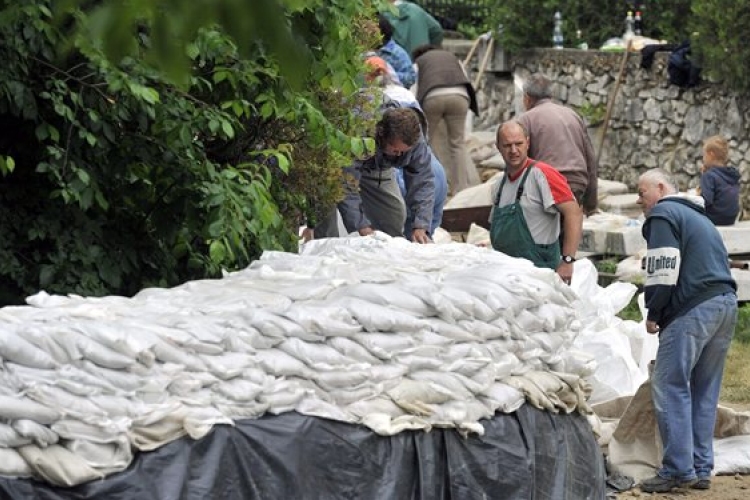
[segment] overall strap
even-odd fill
[[[524,186],[527,178],[531,169],[538,161],[533,161],[527,168],[521,181],[518,190],[517,189],[516,202],[519,201],[524,191]],[[507,178],[507,175],[503,175],[500,185],[496,194],[495,199],[493,205],[498,206],[499,204],[501,194]]]

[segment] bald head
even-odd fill
[[[528,155],[528,151],[529,143],[527,131],[521,124],[514,120],[503,123],[498,129],[496,141],[496,145],[502,156],[506,164],[506,170],[511,174],[522,169],[525,165]]]

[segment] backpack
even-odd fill
[[[694,63],[690,58],[691,52],[690,41],[685,41],[672,51],[668,59],[668,64],[667,69],[670,83],[683,87],[695,87],[700,81],[700,76],[701,68]]]

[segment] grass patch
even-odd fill
[[[750,371],[747,367],[750,360],[750,303],[741,305],[738,312],[738,320],[734,337],[726,361],[720,399],[724,403],[746,405],[750,404]],[[624,320],[643,321],[637,302],[637,293],[630,302],[617,316]]]
[[[738,308],[738,321],[736,326],[734,340],[744,343],[750,344],[750,304],[744,304]]]
[[[598,260],[594,262],[596,268],[598,272],[605,273],[615,274],[617,271],[618,260],[613,258],[603,258],[605,259]]]
[[[629,304],[624,308],[616,315],[623,320],[631,320],[637,322],[641,322],[643,318],[637,302],[637,298],[640,293],[635,293]]]
[[[730,347],[726,361],[720,398],[721,402],[750,404],[750,370],[747,369],[748,360],[750,360],[750,342],[744,342],[735,338]]]

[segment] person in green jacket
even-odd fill
[[[443,38],[443,28],[437,20],[417,4],[403,0],[390,0],[397,9],[397,14],[393,11],[387,11],[383,13],[393,26],[393,39],[410,54],[417,47],[424,44],[441,45]]]

